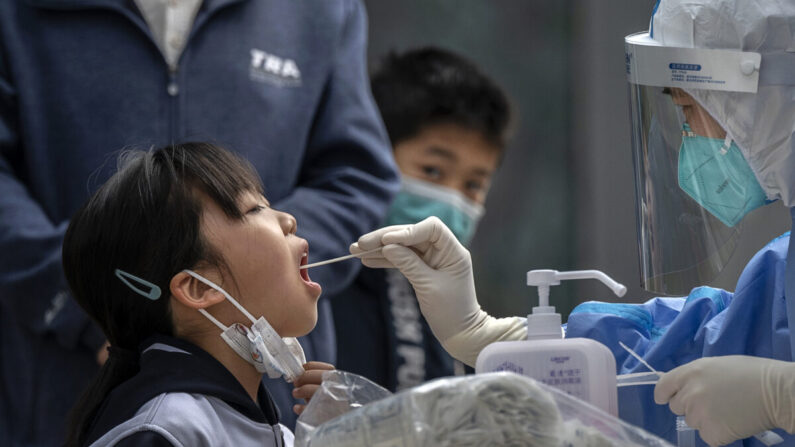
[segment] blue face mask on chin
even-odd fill
[[[682,142],[679,153],[678,168],[678,178],[679,186],[683,190],[701,206],[729,227],[733,227],[749,212],[767,203],[765,192],[761,187],[737,145],[728,137],[724,140],[699,136],[693,133],[688,124],[684,124]]]
[[[387,214],[386,225],[414,224],[421,221],[430,216],[436,216],[445,223],[463,245],[468,245],[475,231],[477,224],[484,212],[483,206],[468,199],[457,191],[431,183],[407,177],[403,177],[400,191],[395,198]]]

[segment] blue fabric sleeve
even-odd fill
[[[703,328],[713,322],[732,300],[732,294],[724,290],[707,287],[697,287],[685,298],[655,298],[642,304],[587,302],[579,305],[571,312],[567,325],[567,337],[582,337],[594,339],[610,348],[616,359],[617,373],[621,374],[646,370],[617,343],[621,341],[650,362],[656,370],[665,371],[702,356],[705,340]]]
[[[7,70],[4,59],[0,56],[0,254],[0,311],[13,315],[19,324],[40,335],[54,334],[58,342],[71,350],[81,344],[97,350],[104,340],[101,332],[69,296],[61,265],[61,246],[68,222],[53,223],[25,186],[13,166],[25,157],[17,123],[17,114],[16,92]]]
[[[346,19],[342,28],[335,54],[331,58],[334,62],[315,116],[299,183],[292,194],[275,204],[275,208],[290,212],[299,221],[298,234],[306,237],[310,243],[310,262],[336,257],[348,254],[348,246],[363,234],[376,228],[381,222],[392,197],[399,187],[399,179],[386,133],[370,91],[366,65],[367,26],[364,8],[359,0],[342,2]],[[329,296],[340,291],[352,281],[361,264],[356,261],[347,261],[313,269],[310,275],[324,286],[324,295]]]

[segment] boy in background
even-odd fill
[[[432,215],[439,217],[453,232],[462,244],[468,244],[484,211],[483,207],[491,180],[503,153],[510,116],[510,106],[504,92],[470,62],[448,51],[436,48],[423,48],[399,54],[391,53],[371,77],[373,94],[387,128],[395,159],[402,175],[401,189],[388,211],[384,225],[414,224]],[[437,341],[420,312],[412,285],[399,271],[364,268],[352,285],[331,300],[337,335],[338,367],[364,376],[393,391],[411,387],[435,378],[453,375],[454,361]]]

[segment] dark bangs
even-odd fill
[[[239,219],[243,217],[236,203],[242,193],[249,192],[263,194],[263,187],[260,179],[253,167],[248,161],[231,152],[207,143],[197,143],[193,142],[164,148],[154,154],[155,159],[159,156],[172,162],[164,164],[174,170],[169,174],[183,181],[183,188],[196,188],[207,195],[231,218]],[[171,197],[176,198],[182,194],[177,193]],[[183,190],[187,194],[191,194],[187,191]]]

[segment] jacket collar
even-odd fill
[[[257,403],[251,400],[243,387],[225,367],[207,352],[189,342],[169,336],[156,335],[144,342],[140,348],[140,371],[133,377],[114,388],[108,395],[99,410],[91,428],[90,440],[94,441],[115,426],[132,417],[146,402],[163,393],[178,392],[200,394],[219,398],[248,418],[259,423],[278,424],[278,412],[267,390],[260,382]]]
[[[156,46],[157,46],[149,28],[142,16],[139,12],[134,0],[26,0],[31,6],[44,9],[73,11],[77,10],[102,9],[113,11],[127,18]],[[189,39],[219,10],[231,5],[244,2],[249,0],[204,0],[195,19]]]

